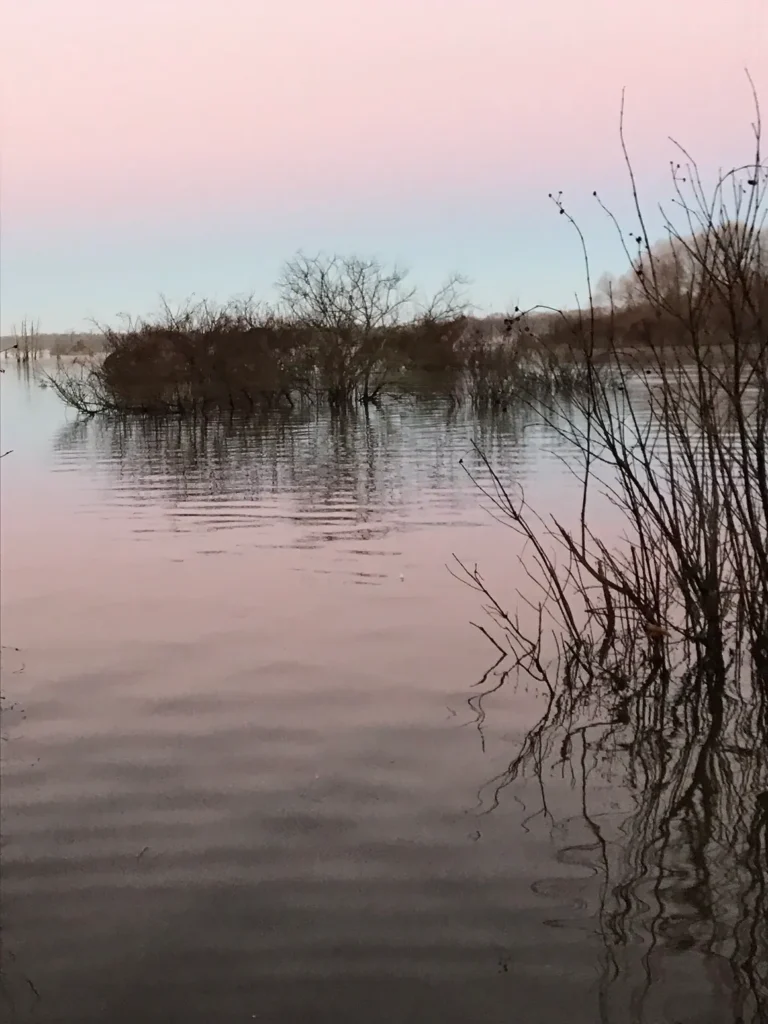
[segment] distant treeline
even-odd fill
[[[44,332],[28,327],[23,327],[16,333],[0,337],[0,349],[8,358],[15,357],[22,361],[25,355],[32,360],[47,354],[58,356],[81,355],[104,351],[106,338],[102,332]]]

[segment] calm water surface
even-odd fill
[[[508,685],[487,699],[480,730],[473,686],[493,664],[495,651],[469,623],[483,621],[476,595],[452,579],[446,567],[454,554],[479,566],[509,600],[523,583],[515,537],[488,514],[458,460],[473,462],[473,439],[544,509],[566,510],[576,494],[554,438],[519,416],[489,424],[436,407],[397,406],[384,413],[335,422],[322,413],[259,425],[79,424],[65,412],[53,394],[9,370],[2,377],[2,468],[2,830],[3,1020],[47,1022],[185,1022],[531,1022],[737,1022],[733,988],[722,951],[653,932],[641,916],[618,940],[607,938],[602,919],[604,846],[595,841],[593,817],[620,843],[626,796],[619,779],[596,786],[586,818],[582,788],[562,769],[505,789],[496,803],[492,780],[506,767],[541,706],[533,687]]]

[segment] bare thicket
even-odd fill
[[[252,409],[265,403],[292,402],[294,395],[309,387],[308,371],[302,354],[307,342],[298,326],[280,321],[269,311],[246,299],[218,306],[206,302],[190,303],[175,311],[165,302],[159,316],[150,320],[128,321],[122,329],[102,328],[106,357],[83,362],[80,371],[61,371],[51,379],[62,398],[83,413],[105,412],[168,413],[186,414],[214,409]]]
[[[594,301],[571,325],[571,347],[583,368],[584,384],[567,408],[556,399],[541,413],[558,434],[580,485],[579,514],[575,523],[529,509],[523,495],[509,491],[489,463],[487,493],[499,513],[533,547],[542,593],[535,610],[543,629],[533,642],[515,618],[490,604],[509,643],[530,670],[551,683],[542,661],[547,617],[552,612],[551,638],[561,651],[560,667],[572,674],[583,669],[627,672],[627,664],[691,654],[723,668],[753,666],[764,680],[768,665],[768,467],[765,456],[768,419],[768,275],[763,228],[767,179],[760,152],[759,123],[752,161],[721,176],[708,195],[696,163],[685,153],[686,167],[673,167],[676,217],[665,219],[669,239],[662,260],[649,239],[644,216],[635,190],[639,255],[628,253],[649,320],[647,334],[636,353],[610,332],[596,343]],[[594,499],[607,496],[621,521],[624,541],[609,547],[590,524]]]
[[[244,411],[322,401],[337,410],[407,395],[436,396],[486,410],[506,410],[523,396],[556,391],[564,394],[582,386],[582,366],[531,331],[531,319],[516,314],[505,322],[471,318],[462,279],[453,275],[430,299],[421,299],[402,269],[354,256],[299,255],[284,265],[278,284],[281,303],[273,310],[247,299],[218,306],[205,302],[190,303],[175,311],[165,303],[157,317],[125,323],[121,328],[99,327],[104,357],[83,352],[75,364],[62,365],[50,382],[63,400],[83,413],[195,414],[226,410]]]
[[[517,312],[506,319],[503,332],[467,331],[458,346],[463,370],[461,394],[479,411],[505,411],[514,406],[556,395],[565,401],[587,383],[582,354],[571,351],[558,351],[545,332],[534,328],[531,314]]]
[[[458,394],[461,369],[456,347],[467,326],[460,279],[454,276],[429,301],[420,302],[401,270],[384,268],[377,260],[299,255],[285,265],[279,284],[282,305],[275,311],[246,299],[219,306],[199,301],[173,311],[166,303],[156,318],[129,322],[120,329],[101,328],[106,355],[62,370],[51,380],[62,399],[82,412],[195,413],[211,410],[250,410],[323,399],[335,408],[375,402],[385,394],[399,394],[429,382],[444,394]]]
[[[621,141],[627,161],[637,221],[626,250],[630,273],[617,283],[605,277],[593,291],[584,247],[590,298],[586,309],[550,318],[538,327],[582,364],[585,383],[566,406],[557,396],[537,408],[541,419],[558,435],[560,456],[576,476],[578,498],[573,514],[533,508],[480,451],[482,474],[474,476],[497,516],[522,538],[525,587],[510,608],[477,568],[458,563],[457,574],[480,594],[492,621],[482,628],[500,653],[495,676],[471,702],[482,726],[487,698],[514,675],[538,682],[545,698],[543,715],[489,792],[494,805],[503,787],[531,772],[538,777],[546,816],[545,779],[557,767],[582,788],[586,845],[602,884],[600,926],[607,954],[603,990],[605,1019],[615,1019],[621,986],[629,984],[633,1020],[656,1020],[654,951],[669,943],[721,958],[733,1021],[763,1021],[768,1010],[768,914],[766,873],[768,862],[768,258],[764,226],[768,173],[761,154],[759,110],[754,127],[755,147],[749,162],[719,176],[709,189],[695,161],[683,149],[672,168],[673,212],[665,216],[666,240],[652,245],[624,140],[622,111]],[[620,773],[632,801],[613,835],[596,810],[592,784]],[[604,534],[608,503],[613,541]],[[556,204],[584,240],[558,196]],[[633,972],[619,961],[639,957]]]

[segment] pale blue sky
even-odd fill
[[[4,333],[26,316],[39,319],[43,331],[82,329],[90,317],[112,321],[118,312],[150,313],[162,292],[172,301],[252,292],[269,299],[281,262],[299,248],[375,255],[410,266],[415,283],[433,289],[452,270],[472,278],[471,296],[482,310],[501,310],[516,302],[566,304],[584,282],[578,246],[546,198],[549,191],[563,188],[587,235],[595,272],[623,269],[620,248],[590,196],[596,187],[632,228],[617,130],[621,88],[627,86],[627,132],[649,207],[668,194],[669,133],[685,141],[709,169],[749,158],[750,99],[743,68],[749,66],[768,104],[767,1],[650,0],[638,7],[605,0],[426,0],[217,0],[18,0],[0,7],[1,154],[0,325]]]

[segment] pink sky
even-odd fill
[[[616,131],[620,92],[626,86],[628,137],[641,174],[657,200],[670,155],[669,133],[683,141],[707,167],[748,158],[750,99],[743,69],[748,65],[768,112],[768,0],[648,0],[643,4],[597,0],[136,0],[17,0],[3,5],[0,48],[2,95],[3,330],[36,300],[29,278],[48,279],[56,293],[56,262],[69,247],[68,298],[39,297],[48,330],[100,303],[88,271],[99,272],[99,245],[109,249],[126,282],[121,308],[145,307],[163,287],[163,264],[158,257],[156,285],[131,283],[129,248],[116,260],[120,232],[171,260],[199,232],[216,238],[189,275],[190,290],[216,278],[216,248],[241,221],[263,226],[273,250],[254,271],[253,287],[267,291],[282,258],[317,235],[301,240],[300,221],[344,224],[360,250],[395,252],[423,276],[461,268],[475,278],[483,295],[481,248],[499,260],[506,241],[493,235],[494,225],[523,224],[519,243],[536,259],[525,258],[525,287],[547,285],[546,254],[536,249],[536,210],[550,216],[542,200],[551,189],[617,195],[624,180]],[[456,215],[457,231],[467,230],[468,267],[433,267],[441,248],[430,244],[431,225]],[[510,253],[506,272],[513,292],[520,257]],[[118,280],[108,282],[109,302],[119,298]],[[173,287],[185,288],[177,268]]]

